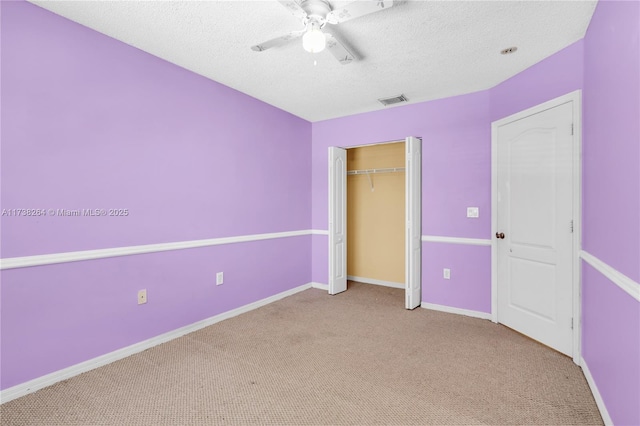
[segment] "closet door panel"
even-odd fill
[[[328,285],[330,294],[337,294],[346,290],[347,286],[346,240],[347,232],[346,201],[346,150],[336,147],[329,147],[329,281]]]
[[[406,255],[405,260],[406,264],[405,275],[406,284],[405,299],[405,309],[413,309],[421,305],[421,205],[421,140],[415,137],[408,137],[405,144],[406,152],[406,183],[405,187],[406,193]]]

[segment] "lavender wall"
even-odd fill
[[[584,219],[583,248],[587,251],[637,282],[640,282],[640,73],[639,61],[640,2],[608,2],[604,1],[597,6],[585,40],[584,139],[583,143],[584,173]]]
[[[408,136],[418,136],[423,138],[423,234],[487,238],[490,231],[490,216],[481,214],[490,207],[490,192],[486,189],[490,174],[490,128],[488,122],[488,93],[482,92],[350,116],[314,123],[313,132],[312,165],[313,169],[312,184],[313,195],[312,224],[314,229],[327,229],[327,190],[328,146],[346,147],[384,142],[403,140]],[[480,206],[480,219],[466,219],[466,206]],[[452,192],[448,194],[439,185],[446,185]],[[440,179],[444,182],[433,182]],[[439,211],[440,206],[444,212]]]
[[[440,305],[487,313],[491,313],[491,247],[487,246],[463,245],[444,243],[425,242],[422,248],[422,270],[423,292],[423,301]],[[451,275],[449,280],[444,280],[442,270],[445,266],[451,269]]]
[[[490,238],[490,146],[489,95],[487,91],[472,94],[313,123],[312,165],[313,169],[312,185],[313,195],[312,224],[314,229],[327,230],[327,147],[332,146],[346,147],[381,142],[403,140],[407,136],[419,136],[423,138],[423,235],[476,238]],[[447,244],[444,251],[442,243],[424,242],[423,249],[427,252],[441,251],[439,256],[425,258],[423,262],[423,300],[432,303],[443,303],[460,308],[490,311],[490,270],[487,261],[488,247],[471,247]],[[313,235],[313,281],[327,283],[327,235]],[[458,285],[442,286],[437,279],[444,267],[452,267],[452,276],[459,277]],[[466,209],[469,205],[480,207],[480,219],[466,219]],[[458,265],[463,258],[466,266],[456,269],[453,265]],[[473,280],[464,280],[464,276],[474,276]]]
[[[640,340],[640,304],[627,293],[586,263],[583,263],[582,271],[583,327],[582,355],[586,362],[613,423],[617,425],[640,425]]]
[[[311,213],[311,123],[24,2],[2,2],[2,143],[1,208],[129,208],[128,217],[2,217],[2,258],[283,231],[309,229]],[[2,389],[311,281],[311,236],[164,253],[2,271]],[[149,301],[145,306],[136,306],[137,289],[147,288]],[[215,271],[225,271],[225,284],[219,288],[214,285]]]
[[[2,368],[1,383],[3,389],[176,329],[310,282],[310,236],[298,237],[104,259],[2,271]],[[141,287],[148,290],[148,304],[137,306],[136,293]],[[224,271],[225,284],[214,286],[216,271]]]
[[[511,78],[490,89],[491,121],[495,121],[534,106],[579,89],[583,88],[583,69],[584,41],[580,40],[541,61]]]
[[[310,123],[282,111],[29,4],[3,2],[2,31],[3,172],[2,199],[4,208],[130,208],[128,218],[77,219],[45,217],[33,220],[3,217],[3,257],[7,257],[300,229],[309,228]]]
[[[640,121],[640,2],[599,1],[585,38],[585,51],[583,149],[583,249],[638,283],[640,279]],[[585,263],[583,269],[583,354],[614,424],[640,424],[640,303]]]

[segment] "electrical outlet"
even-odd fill
[[[444,268],[443,271],[443,278],[448,280],[449,278],[450,280],[450,274],[451,272],[449,268]]]
[[[479,216],[479,208],[477,207],[468,207],[467,210],[467,218],[478,218]]]
[[[138,303],[139,305],[148,303],[147,302],[147,293],[146,289],[143,289],[138,291]]]
[[[223,276],[223,272],[218,272],[216,275],[216,285],[220,285],[223,284],[224,280]]]

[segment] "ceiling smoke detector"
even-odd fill
[[[377,100],[385,106],[387,106],[392,105],[400,103],[407,102],[408,100],[403,93],[400,95],[388,98],[379,99]]]
[[[518,48],[515,46],[501,50],[500,52],[502,55],[506,55],[511,54],[516,52]]]

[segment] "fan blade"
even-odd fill
[[[270,48],[284,45],[291,41],[300,37],[304,34],[304,30],[300,31],[294,31],[280,37],[276,38],[270,40],[251,47],[251,49],[258,52],[266,50]]]
[[[327,14],[326,21],[331,24],[337,24],[369,14],[381,10],[391,8],[394,2],[393,0],[370,0],[368,1],[355,1],[340,9],[334,10]]]
[[[307,13],[303,10],[297,1],[293,0],[278,0],[278,2],[284,6],[291,13],[297,18],[303,21],[307,17]]]
[[[337,39],[330,34],[325,33],[326,41],[326,49],[343,65],[349,64],[355,60],[354,55],[349,52]]]

